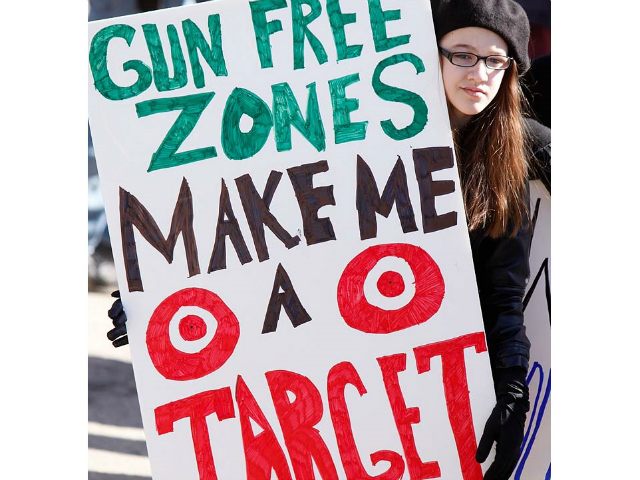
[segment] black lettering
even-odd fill
[[[171,264],[178,235],[182,233],[188,269],[190,277],[200,273],[197,250],[193,228],[193,215],[192,196],[187,180],[183,178],[173,214],[169,234],[165,239],[157,223],[145,207],[132,195],[121,187],[119,191],[120,203],[120,220],[122,248],[129,291],[144,291],[139,267],[136,244],[133,228],[134,225],[146,240]]]
[[[302,216],[304,234],[308,245],[314,244],[336,239],[332,224],[329,218],[318,218],[318,210],[325,205],[335,205],[332,185],[313,188],[313,175],[328,171],[328,162],[324,160],[314,163],[286,169],[292,183]]]
[[[384,188],[382,196],[379,195],[374,176],[366,162],[358,154],[357,159],[357,179],[356,206],[358,213],[361,240],[377,237],[377,227],[376,212],[387,218],[394,203],[404,233],[418,230],[408,191],[406,172],[403,164],[399,156],[389,177]]]
[[[265,235],[264,226],[266,225],[276,236],[289,249],[299,244],[300,240],[299,236],[292,237],[281,225],[269,210],[269,206],[282,174],[281,172],[271,171],[265,189],[263,197],[260,197],[249,174],[245,174],[235,179],[238,190],[253,239],[259,261],[261,262],[269,259],[269,254],[265,239]]]
[[[450,147],[430,147],[413,150],[413,157],[416,176],[419,186],[423,227],[423,233],[429,233],[457,225],[457,212],[453,211],[441,215],[437,214],[435,207],[435,197],[455,192],[455,184],[452,180],[434,181],[431,172],[453,167],[453,154]]]
[[[298,296],[295,291],[288,275],[284,268],[279,264],[276,271],[274,282],[263,326],[262,334],[276,331],[277,325],[282,307],[295,327],[297,327],[311,320],[310,316],[300,301]],[[282,293],[279,292],[282,288]]]
[[[238,255],[239,261],[243,264],[250,262],[252,259],[242,235],[238,222],[235,216],[230,202],[229,193],[223,178],[221,181],[221,189],[218,220],[216,228],[216,236],[213,250],[207,273],[227,268],[226,267],[226,237],[229,237]]]

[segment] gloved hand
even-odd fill
[[[120,293],[118,289],[110,295],[116,299],[107,314],[113,321],[114,328],[107,333],[107,337],[112,343],[114,347],[119,347],[128,344],[128,339],[126,325],[127,318],[120,298]]]
[[[519,367],[505,368],[496,371],[496,389],[497,403],[487,421],[476,452],[476,461],[483,463],[487,458],[495,440],[496,443],[496,455],[493,463],[484,475],[484,480],[508,480],[516,466],[520,453],[520,449],[524,434],[526,414],[529,409],[529,393],[526,381],[526,369]]]

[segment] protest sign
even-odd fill
[[[531,275],[524,299],[524,315],[527,335],[531,342],[530,365],[527,381],[529,386],[531,407],[528,413],[524,439],[520,458],[512,476],[512,480],[539,479],[547,480],[551,478],[551,429],[551,298],[550,285],[551,257],[550,253],[551,201],[551,194],[539,180],[530,182],[530,206],[533,230],[530,258]]]
[[[140,404],[154,479],[446,478],[481,479],[482,471],[474,459],[477,439],[495,402],[469,244],[429,5],[421,1],[218,0],[197,5],[89,23],[89,114],[117,272],[125,310]]]

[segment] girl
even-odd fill
[[[550,164],[550,134],[547,128],[523,116],[524,99],[519,79],[530,66],[527,51],[529,36],[529,21],[522,7],[512,0],[431,0],[437,42],[441,58],[441,69],[458,164],[476,275],[496,394],[497,403],[487,422],[476,453],[476,461],[484,462],[496,441],[496,458],[486,473],[484,479],[508,479],[517,464],[529,404],[526,380],[530,345],[523,322],[523,298],[529,271],[529,252],[531,233],[528,212],[528,178],[540,174],[549,188],[550,175],[542,173]]]

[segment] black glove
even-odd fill
[[[496,455],[493,463],[489,468],[484,476],[484,480],[508,480],[516,465],[520,455],[520,449],[524,434],[526,414],[529,409],[529,393],[526,381],[526,369],[519,367],[496,370],[496,390],[497,402],[486,423],[484,431],[477,448],[476,461],[482,463],[486,460],[495,440],[496,443]]]
[[[110,295],[116,299],[108,312],[108,315],[113,321],[114,328],[107,333],[107,337],[112,343],[114,347],[119,347],[129,343],[127,334],[126,323],[127,319],[120,297],[120,293],[118,289]]]

